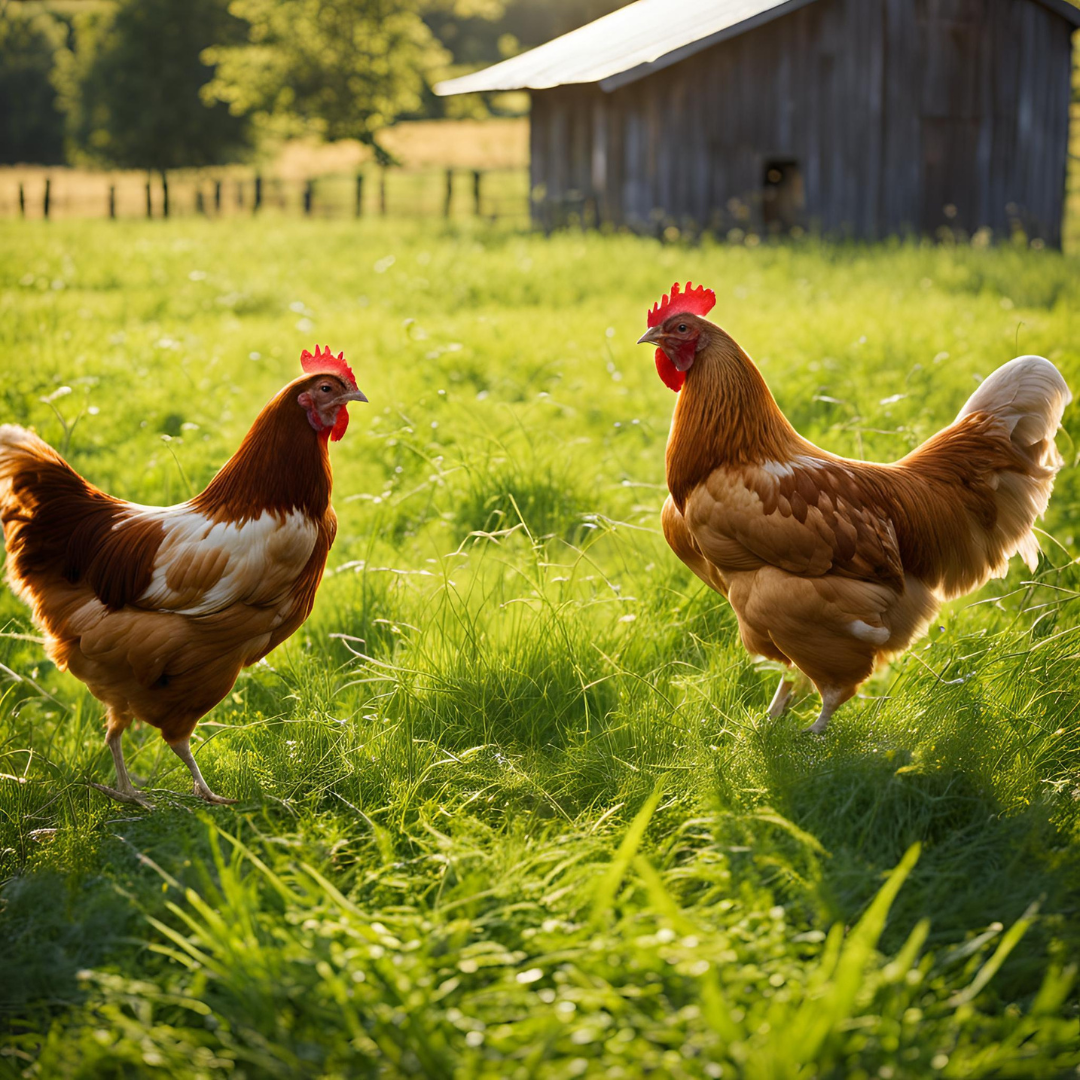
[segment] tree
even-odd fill
[[[428,74],[445,64],[449,56],[421,17],[428,4],[421,0],[232,0],[228,11],[248,24],[247,40],[241,45],[218,44],[206,50],[203,57],[217,68],[204,96],[228,104],[233,113],[255,117],[262,123],[288,133],[310,132],[330,141],[351,138],[371,146],[381,161],[390,160],[377,141],[378,132],[401,116],[421,109]]]
[[[122,168],[143,168],[164,174],[168,169],[212,165],[235,159],[249,146],[249,124],[222,104],[205,100],[201,92],[215,74],[201,56],[208,46],[237,36],[243,27],[227,13],[225,0],[120,0],[114,9],[98,9],[80,18],[76,26],[75,49],[58,58],[57,80],[67,118],[68,137],[77,154],[99,163]]]
[[[55,54],[63,45],[66,33],[63,25],[49,14],[39,11],[26,12],[0,0],[0,163],[58,164],[64,161],[64,120],[56,101],[56,92],[50,80]]]

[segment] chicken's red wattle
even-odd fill
[[[679,392],[683,385],[686,377],[685,373],[678,370],[662,348],[657,348],[655,356],[656,368],[661,379],[668,388],[675,392]]]

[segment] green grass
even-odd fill
[[[1080,723],[1077,412],[1059,441],[1068,459],[1046,522],[1045,561],[945,610],[929,638],[871,682],[818,742],[797,737],[815,702],[775,725],[762,719],[776,677],[742,652],[730,609],[681,567],[658,534],[665,434],[674,399],[656,377],[648,350],[636,347],[646,309],[677,276],[715,287],[718,318],[757,359],[788,416],[805,435],[841,453],[892,460],[950,420],[979,378],[1020,351],[1046,354],[1080,387],[1080,262],[1048,252],[917,247],[676,246],[623,236],[553,236],[372,222],[292,222],[0,223],[1,418],[34,425],[86,476],[115,494],[148,504],[182,500],[231,454],[261,404],[298,372],[298,351],[318,341],[345,350],[369,399],[333,452],[340,531],[312,618],[198,727],[196,753],[212,787],[241,799],[237,808],[207,808],[190,797],[187,773],[151,728],[128,732],[128,762],[150,779],[159,807],[150,815],[108,802],[87,783],[111,778],[97,702],[46,662],[23,607],[6,592],[0,602],[0,876],[0,1074],[42,1077],[881,1077],[1065,1077],[1080,1067]]]

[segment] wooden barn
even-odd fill
[[[985,226],[1001,236],[1021,227],[1031,237],[1060,246],[1066,179],[1073,32],[1080,24],[1080,11],[1065,0],[639,0],[593,23],[488,69],[437,85],[440,95],[527,88],[531,93],[531,178],[534,222],[547,228],[574,219],[657,231],[669,225],[768,232],[804,228],[863,238],[947,229],[972,233]]]

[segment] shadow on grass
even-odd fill
[[[1080,857],[1065,833],[1061,803],[1052,792],[1021,805],[1005,806],[989,780],[982,760],[965,760],[952,752],[978,738],[989,739],[988,731],[953,730],[950,738],[914,750],[889,743],[854,723],[831,730],[829,741],[797,736],[785,725],[759,731],[751,773],[757,781],[756,791],[781,815],[819,841],[827,854],[820,861],[819,897],[830,917],[851,924],[865,908],[882,881],[912,843],[922,844],[922,857],[895,905],[881,946],[887,951],[897,946],[918,918],[931,920],[930,942],[957,943],[978,928],[1015,922],[1034,903],[1041,912],[1026,947],[1010,958],[1004,975],[1016,994],[1036,990],[1048,948],[1062,948],[1075,955],[1080,946],[1076,923],[1080,894]],[[746,806],[747,792],[727,783],[720,767],[719,800],[727,807]],[[952,718],[953,728],[974,728],[981,722],[977,712]]]

